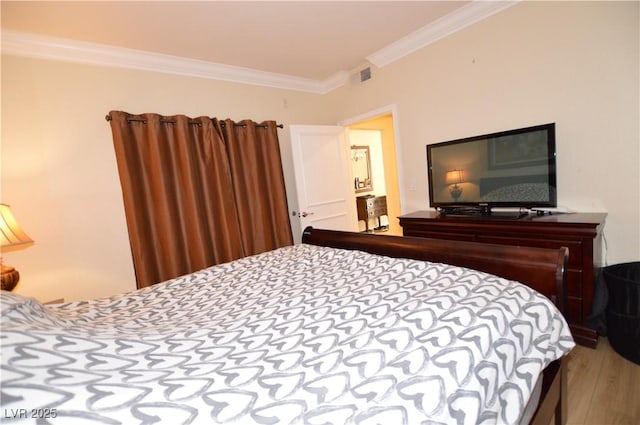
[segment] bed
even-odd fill
[[[522,176],[496,177],[488,177],[480,179],[480,201],[485,202],[529,202],[542,203],[555,202],[556,198],[555,186],[550,184],[548,175],[524,175]]]
[[[303,243],[226,263],[127,294],[93,300],[49,306],[9,292],[2,292],[2,359],[1,412],[8,423],[69,424],[384,424],[515,423],[560,424],[566,421],[566,356],[575,344],[561,313],[564,307],[564,271],[567,249],[556,250],[310,229],[304,231]]]

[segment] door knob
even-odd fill
[[[303,218],[314,214],[313,212],[304,212],[300,213],[296,211],[292,211],[292,216],[303,217]]]

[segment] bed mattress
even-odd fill
[[[539,375],[549,363],[570,351],[574,344],[564,318],[547,298],[519,283],[469,269],[416,260],[396,259],[359,252],[300,244],[237,260],[123,295],[58,305],[48,305],[4,291],[1,298],[2,408],[6,420],[32,424],[47,413],[51,424],[210,424],[215,423],[248,424],[437,424],[517,423],[529,401]]]

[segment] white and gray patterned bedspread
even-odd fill
[[[6,292],[2,292],[1,383],[2,422],[50,424],[361,424],[516,423],[540,372],[550,362],[568,352],[574,344],[565,321],[549,300],[522,285],[472,270],[419,261],[397,259],[301,244],[220,265],[122,296],[50,306]]]

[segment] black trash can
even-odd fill
[[[627,359],[640,365],[640,262],[631,262],[604,267],[602,274],[607,285],[608,299],[606,313],[606,319],[607,335],[610,343],[614,350]]]

